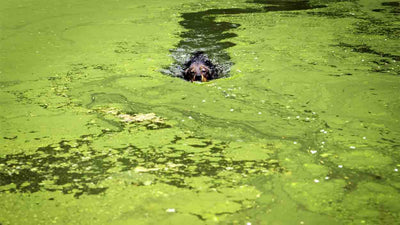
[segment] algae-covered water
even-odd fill
[[[3,0],[0,4],[0,108],[0,224],[290,224],[400,224],[400,44],[400,2],[396,0],[202,0],[151,0],[61,1]],[[178,78],[182,65],[192,53],[200,50],[206,52],[221,70],[221,78],[208,83],[190,83]]]

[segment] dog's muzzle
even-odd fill
[[[193,77],[192,81],[196,81],[207,82],[207,78],[203,75],[201,74],[197,74]]]

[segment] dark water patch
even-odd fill
[[[340,3],[330,5],[330,7],[322,6],[317,8],[323,8],[325,9],[314,11],[310,11],[306,13],[310,15],[325,17],[335,19],[342,18],[357,17],[360,9],[360,6],[353,1],[340,1]],[[336,2],[338,1],[329,1],[329,3]]]
[[[251,175],[279,172],[283,170],[276,159],[274,151],[269,150],[260,154],[260,159],[235,159],[228,155],[231,148],[229,143],[194,136],[178,135],[171,137],[169,143],[158,146],[139,147],[134,144],[136,140],[127,139],[126,147],[113,147],[111,143],[101,145],[101,141],[121,132],[133,133],[144,132],[143,127],[156,132],[161,129],[170,129],[171,127],[153,114],[142,114],[134,116],[124,113],[113,108],[94,108],[99,105],[89,103],[88,107],[105,120],[117,124],[117,129],[104,129],[102,133],[95,135],[83,135],[78,139],[70,141],[66,140],[39,148],[32,154],[10,154],[0,158],[0,192],[36,192],[41,190],[52,191],[59,191],[65,194],[72,194],[77,198],[83,194],[99,194],[104,192],[109,188],[102,185],[103,181],[124,172],[147,173],[155,177],[151,183],[160,182],[183,188],[196,188],[187,183],[187,179],[198,177],[209,177],[213,178],[210,186],[215,187],[219,186],[230,187],[235,185],[232,176],[241,176],[245,177]],[[103,98],[102,103],[109,101],[114,102],[119,98],[124,104],[126,99],[118,95],[108,95],[98,94],[94,97]],[[127,182],[134,186],[149,185],[147,181],[131,179]],[[100,150],[93,145],[99,146],[108,145]],[[273,145],[268,145],[268,149],[273,149]]]
[[[398,14],[400,13],[400,2],[393,1],[391,2],[384,2],[380,4],[384,7],[382,8],[373,9],[372,11],[385,13]]]
[[[369,20],[357,23],[357,31],[358,33],[362,33],[374,35],[381,35],[386,36],[390,38],[397,39],[399,39],[400,35],[400,28],[396,26],[390,22],[381,21],[379,20],[371,19]]]
[[[2,138],[8,140],[13,140],[17,138],[19,136],[16,135],[14,136],[6,137],[6,136]]]
[[[341,167],[339,168],[337,164],[330,161],[326,158],[322,159],[326,166],[330,168],[330,171],[326,175],[327,178],[332,181],[337,179],[346,181],[346,186],[345,184],[344,189],[348,192],[356,191],[359,184],[361,183],[369,182],[378,183],[386,186],[390,186],[397,189],[396,184],[392,184],[387,180],[396,180],[398,176],[385,170],[376,169],[372,167],[368,170],[357,168],[353,168]]]
[[[385,6],[385,8],[389,13],[396,14],[400,14],[400,2],[384,2],[383,1],[382,6]]]
[[[317,8],[326,7],[325,5],[316,5],[310,4],[310,1],[306,0],[297,0],[299,1],[293,0],[289,1],[275,0],[251,0],[253,1],[248,1],[248,3],[267,4],[268,6],[263,7],[265,11],[269,12],[270,11],[292,11],[305,10]]]
[[[164,149],[152,149],[142,150],[133,146],[117,149],[121,152],[129,152],[128,157],[120,161],[125,165],[124,170],[128,170],[132,169],[132,165],[137,165],[137,172],[148,173],[156,175],[156,182],[166,183],[181,188],[194,188],[185,182],[186,178],[190,178],[203,176],[217,178],[213,187],[220,186],[221,182],[229,184],[229,178],[222,177],[221,173],[226,172],[232,174],[240,174],[244,176],[254,174],[273,172],[279,172],[283,169],[279,167],[278,161],[274,159],[246,160],[233,160],[225,156],[225,151],[229,150],[229,145],[222,143],[215,143],[205,140],[203,145],[191,145],[189,152],[182,146],[167,145]],[[201,141],[195,137],[183,139],[183,142],[192,140]],[[140,185],[139,182],[134,185]]]
[[[383,6],[387,6],[400,7],[400,2],[383,2],[382,4]]]
[[[221,175],[221,173],[236,174],[244,176],[263,173],[280,172],[282,169],[270,153],[265,155],[264,159],[254,160],[235,160],[225,156],[230,144],[194,137],[181,137],[172,139],[170,143],[161,148],[152,147],[142,148],[131,145],[121,148],[112,148],[97,150],[91,146],[98,138],[92,135],[86,135],[75,141],[62,141],[57,144],[40,147],[32,154],[11,154],[0,158],[0,192],[36,192],[41,190],[52,191],[60,191],[66,194],[74,194],[75,198],[83,194],[99,194],[106,191],[107,187],[102,186],[101,182],[120,172],[131,171],[138,173],[147,173],[155,175],[155,182],[165,183],[179,187],[193,188],[184,181],[188,178],[203,176],[218,178],[212,186],[233,186],[232,182],[228,176]],[[137,186],[146,185],[141,181],[131,183]]]
[[[390,16],[386,11],[382,11],[380,14],[385,16],[375,17],[377,16],[362,17],[363,20],[356,23],[356,33],[365,34],[376,35],[380,35],[385,36],[392,39],[399,39],[400,35],[400,28],[398,25],[399,17],[394,16]]]
[[[372,62],[377,65],[371,69],[371,70],[375,72],[392,73],[399,75],[400,75],[399,66],[397,65],[399,60],[400,60],[400,56],[398,55],[382,52],[384,51],[378,51],[373,49],[369,46],[365,44],[358,45],[354,45],[341,42],[341,43],[338,44],[339,47],[352,49],[351,50],[351,51],[360,53],[365,54],[370,54],[378,56],[379,57],[373,60],[372,61]]]
[[[216,64],[219,72],[219,77],[227,77],[229,73],[230,68],[233,64],[229,55],[225,50],[236,45],[233,41],[226,41],[226,39],[237,37],[237,34],[231,31],[241,26],[240,24],[223,21],[216,22],[216,18],[220,16],[224,16],[255,13],[263,13],[275,11],[286,11],[305,10],[324,6],[311,6],[308,1],[252,1],[247,3],[265,4],[268,6],[255,8],[238,8],[216,9],[209,9],[204,11],[184,13],[180,14],[183,20],[179,23],[186,31],[180,34],[181,39],[176,48],[171,50],[171,54],[175,61],[171,66],[163,70],[164,73],[173,76],[183,78],[182,72],[183,66],[189,59],[194,52],[201,51],[206,53],[214,64]]]
[[[382,6],[386,6],[385,7],[384,11],[389,12],[387,13],[397,14],[395,15],[400,14],[400,2],[392,1],[394,2],[384,2],[383,1]]]
[[[349,11],[346,11],[339,10],[335,11],[324,11],[312,12],[308,12],[309,15],[325,17],[332,18],[342,18],[351,17],[355,17],[355,14],[353,12]]]
[[[34,154],[26,154],[22,153],[6,155],[0,159],[0,192],[36,192],[41,190],[54,191],[60,191],[66,194],[74,194],[75,198],[83,194],[98,194],[103,192],[108,188],[97,185],[102,181],[106,179],[110,174],[108,170],[117,166],[117,159],[109,156],[113,155],[112,149],[105,151],[98,151],[91,146],[93,142],[109,134],[121,132],[125,129],[129,129],[139,127],[144,127],[151,130],[157,130],[172,127],[168,124],[164,123],[159,118],[137,121],[137,124],[132,124],[128,121],[124,121],[119,117],[120,112],[114,113],[113,109],[94,109],[93,113],[98,113],[98,118],[110,124],[118,129],[103,129],[101,133],[97,135],[82,135],[79,139],[72,141],[68,141],[64,140],[58,143],[38,148]],[[98,94],[97,96],[101,96],[113,102],[117,99],[121,99],[120,95],[109,95],[105,96]],[[134,166],[137,164],[131,164],[130,167]],[[103,103],[106,102],[103,98]]]
[[[384,12],[386,10],[384,9],[374,9],[371,11],[378,12]]]
[[[36,192],[42,189],[50,191],[61,191],[66,194],[73,193],[77,197],[84,193],[91,194],[96,194],[104,191],[108,188],[102,187],[96,187],[97,183],[106,178],[106,172],[112,166],[106,159],[107,155],[101,155],[97,154],[91,149],[87,151],[78,150],[92,142],[86,139],[88,138],[83,136],[77,141],[73,145],[64,140],[56,145],[51,145],[38,148],[35,154],[18,154],[10,155],[0,158],[0,163],[1,167],[0,174],[0,186],[8,185],[8,188],[1,187],[2,191],[15,192]]]
[[[328,76],[340,77],[345,76],[351,76],[354,74],[350,73],[342,73],[338,74],[329,74]]]
[[[400,61],[400,56],[388,53],[386,53],[374,50],[369,46],[365,44],[359,45],[353,45],[341,42],[338,46],[340,47],[351,48],[352,51],[360,53],[367,53],[377,55],[377,56],[389,58],[393,60]]]

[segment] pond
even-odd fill
[[[308,224],[397,224],[400,219],[400,73],[400,2],[391,0],[224,0],[216,1],[150,0],[145,2],[136,0],[77,1],[5,0],[0,7],[1,32],[0,37],[0,132],[0,224]],[[184,64],[195,51],[204,51],[221,71],[220,78],[209,82],[188,82],[179,78]]]

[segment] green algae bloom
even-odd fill
[[[400,102],[399,93],[400,77],[399,2],[384,0],[250,0],[229,1],[199,0],[101,1],[5,1],[0,4],[0,107],[0,224],[289,224],[396,224],[400,219],[400,176]],[[205,83],[190,83],[178,78],[183,64],[194,51],[205,51],[221,71],[221,78]]]

